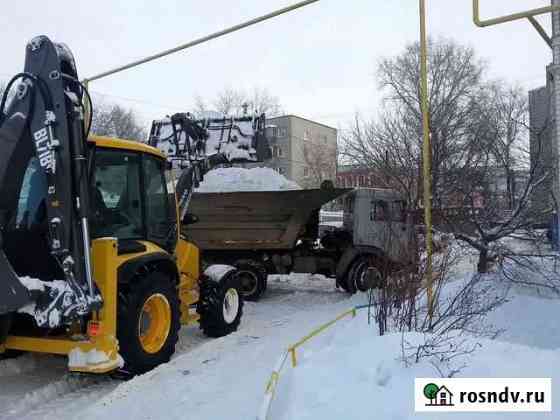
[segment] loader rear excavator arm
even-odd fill
[[[0,235],[2,239],[0,255],[0,315],[16,311],[25,306],[33,311],[39,326],[56,327],[78,316],[85,315],[101,305],[101,298],[93,280],[89,252],[90,242],[87,217],[89,188],[88,173],[88,157],[82,100],[90,98],[79,81],[72,53],[65,45],[52,43],[46,36],[38,36],[27,44],[24,71],[10,81],[0,103]],[[58,266],[62,281],[47,281],[25,277],[27,273],[20,267],[14,268],[4,251],[7,245],[11,248],[20,247],[22,253],[29,244],[9,244],[9,233],[17,228],[17,218],[25,173],[33,159],[37,164],[35,168],[45,180],[41,198],[44,203],[45,215],[43,222],[47,235],[48,251]],[[7,99],[14,85],[18,87],[11,100]],[[30,264],[36,256],[28,255]]]

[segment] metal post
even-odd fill
[[[427,292],[428,306],[428,314],[431,326],[434,305],[433,298],[432,252],[432,206],[431,159],[431,149],[429,117],[428,79],[427,46],[426,23],[426,4],[425,0],[419,0],[420,18],[420,70],[422,123],[423,131],[423,147],[422,151],[423,165],[423,194],[424,216],[426,231],[426,252],[427,256],[426,267]]]
[[[552,132],[553,137],[552,144],[556,169],[553,179],[553,192],[557,199],[560,197],[560,167],[559,162],[560,140],[560,131],[558,126],[560,121],[560,13],[557,8],[552,14],[552,43],[553,63],[551,71],[553,75],[553,80],[552,84],[553,88],[551,104],[551,115],[553,123]],[[560,7],[560,0],[551,0],[551,6]],[[560,243],[560,226],[556,231],[558,234],[557,243]],[[557,221],[560,221],[559,217]]]
[[[522,12],[512,14],[495,18],[482,20],[480,17],[480,0],[473,0],[473,20],[475,24],[480,27],[486,27],[513,21],[516,20],[523,19],[539,15],[546,14],[558,9],[558,4],[553,1],[551,7],[545,7],[537,8]]]

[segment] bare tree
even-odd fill
[[[532,165],[529,171],[529,131],[526,123],[528,110],[527,101],[523,91],[499,81],[488,82],[485,77],[485,66],[476,56],[473,50],[446,39],[430,40],[429,71],[429,96],[434,218],[436,226],[454,232],[457,238],[479,251],[479,272],[487,272],[490,264],[504,254],[502,239],[531,227],[535,222],[544,218],[544,213],[535,214],[530,204],[534,197],[534,191],[551,175],[539,170],[539,165]],[[342,150],[347,160],[374,170],[386,177],[386,184],[402,192],[408,200],[411,209],[417,208],[422,192],[422,124],[419,89],[419,47],[417,43],[409,46],[397,57],[382,60],[379,66],[380,85],[385,91],[383,111],[378,121],[364,121],[357,116],[350,129],[343,134]],[[531,133],[538,138],[542,133]],[[533,161],[536,155],[533,149]]]
[[[490,269],[490,265],[516,253],[506,242],[506,238],[532,231],[533,225],[545,219],[552,209],[536,207],[531,205],[539,186],[552,176],[550,172],[541,170],[539,162],[543,161],[542,149],[543,135],[546,131],[546,127],[533,133],[536,145],[533,149],[533,160],[537,163],[528,168],[529,150],[526,146],[529,130],[523,121],[526,111],[522,101],[518,101],[518,93],[502,91],[496,100],[492,100],[489,106],[484,108],[487,123],[479,125],[479,136],[473,136],[473,141],[466,146],[470,158],[462,167],[456,168],[457,179],[448,186],[458,200],[457,204],[461,211],[446,217],[446,226],[455,233],[455,237],[473,247],[479,253],[478,272],[485,273]],[[516,120],[512,118],[512,109],[522,119]]]
[[[387,176],[392,184],[404,193],[412,206],[417,205],[422,189],[421,153],[422,139],[422,121],[420,108],[419,75],[419,44],[415,43],[406,47],[403,53],[395,57],[383,59],[378,66],[379,85],[384,91],[384,110],[378,122],[356,119],[351,129],[343,137],[343,154],[354,163],[376,169]],[[446,173],[462,159],[462,144],[466,141],[465,130],[470,122],[470,116],[482,90],[481,79],[485,67],[471,48],[467,48],[447,39],[429,40],[429,87],[430,129],[432,144],[432,174],[433,198],[436,206],[441,204],[441,197],[445,193]]]
[[[282,108],[278,97],[274,95],[266,88],[255,88],[250,91],[228,87],[218,93],[214,99],[207,101],[200,96],[196,96],[195,110],[195,114],[201,116],[205,115],[209,111],[213,111],[223,115],[229,115],[238,116],[246,113],[251,114],[255,113],[260,114],[264,113],[270,117],[279,116],[282,112]]]
[[[391,332],[402,332],[402,360],[407,366],[425,360],[432,364],[440,376],[451,377],[458,373],[465,365],[464,356],[471,354],[480,347],[480,338],[494,338],[502,332],[486,320],[488,314],[506,302],[509,287],[507,282],[498,282],[494,279],[477,274],[463,279],[455,278],[454,267],[465,252],[451,243],[451,235],[436,235],[437,244],[434,262],[433,295],[434,303],[432,316],[428,313],[426,283],[426,261],[423,257],[415,269],[411,267],[389,275],[384,270],[380,270],[381,280],[381,289],[370,291],[370,319],[374,320],[381,335]],[[404,333],[413,332],[422,334],[412,336],[412,340]]]
[[[116,104],[98,103],[94,106],[91,132],[98,135],[115,137],[129,140],[144,141],[147,136],[147,132],[132,109],[128,109]]]

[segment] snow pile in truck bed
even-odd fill
[[[239,168],[221,168],[215,169],[206,174],[197,192],[226,192],[249,191],[267,191],[290,190],[297,190],[302,188],[294,182],[289,180],[282,175],[270,168],[258,167],[253,169]]]

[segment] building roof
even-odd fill
[[[267,117],[267,121],[274,120],[274,119],[287,118],[291,117],[306,121],[311,123],[316,124],[335,131],[338,131],[338,129],[319,122],[312,120],[299,116],[292,114],[285,114],[287,115],[282,115],[274,117],[268,118]]]

